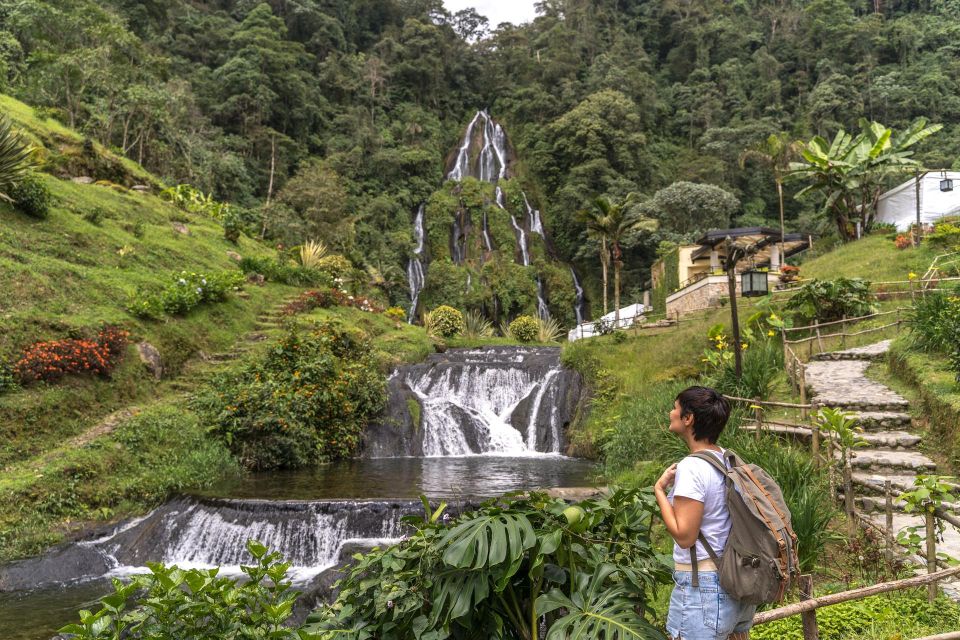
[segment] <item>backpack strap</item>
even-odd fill
[[[699,451],[690,455],[690,457],[695,457],[707,461],[719,471],[722,473],[726,481],[731,482],[727,476],[727,468],[712,454],[706,451]],[[690,549],[691,563],[691,585],[694,587],[699,587],[696,541]],[[716,553],[701,532],[698,532],[698,539],[702,544],[715,564],[719,568],[720,560]]]

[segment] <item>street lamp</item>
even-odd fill
[[[940,192],[949,192],[953,190],[953,180],[947,177],[946,171],[942,171],[942,178],[940,181]]]
[[[741,295],[746,298],[753,297],[761,297],[768,294],[768,274],[754,269],[751,269],[741,274]]]

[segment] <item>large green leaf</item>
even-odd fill
[[[559,619],[550,627],[546,640],[592,640],[596,639],[611,640],[665,640],[665,636],[636,611],[636,602],[628,596],[623,588],[616,586],[593,594],[590,599],[583,599],[579,593],[570,599],[558,589],[554,589],[537,599],[537,615],[543,615],[561,608],[566,610],[567,614]]]
[[[517,513],[500,513],[466,521],[455,527],[443,537],[440,544],[445,550],[442,557],[444,563],[455,568],[477,569],[493,567],[505,562],[512,564],[527,550],[533,547],[537,540],[535,532],[529,520],[525,515]]]

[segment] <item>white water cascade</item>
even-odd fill
[[[578,276],[574,269],[571,266],[571,272],[576,293],[575,306],[575,311],[577,322],[577,326],[583,324],[585,313],[585,296],[583,288]]]
[[[414,221],[414,232],[417,243],[414,255],[408,263],[407,272],[411,296],[411,305],[408,315],[408,322],[412,323],[414,321],[420,294],[425,282],[425,268],[422,260],[424,251],[425,231],[425,224],[424,219],[425,205],[421,203]]]
[[[394,374],[417,399],[419,405],[423,455],[428,457],[445,456],[491,455],[526,456],[560,452],[562,440],[558,406],[563,402],[564,386],[570,382],[562,376],[558,353],[541,350],[486,349],[454,352],[435,357],[435,362],[403,368]]]

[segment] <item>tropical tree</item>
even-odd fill
[[[587,223],[588,233],[600,240],[601,246],[601,262],[603,270],[604,315],[607,313],[607,287],[609,266],[612,262],[614,269],[614,299],[615,313],[614,326],[619,328],[620,312],[620,278],[623,265],[623,243],[633,233],[644,230],[651,231],[658,227],[657,221],[644,217],[638,213],[634,205],[637,195],[631,192],[622,204],[612,204],[608,199],[600,197],[595,200],[593,209],[581,212],[581,218]]]
[[[745,169],[748,162],[753,161],[769,167],[773,174],[778,196],[780,221],[781,241],[781,261],[783,260],[784,250],[783,237],[785,233],[783,187],[784,176],[789,170],[790,162],[801,153],[802,143],[798,141],[793,141],[785,131],[777,134],[771,134],[765,141],[745,150],[740,154],[739,163],[741,169]]]
[[[823,211],[828,214],[836,225],[840,238],[846,241],[852,238],[850,224],[855,217],[859,217],[865,229],[869,228],[875,214],[877,203],[883,188],[885,178],[919,167],[919,162],[912,158],[913,152],[907,149],[942,129],[941,124],[927,125],[926,118],[919,118],[900,133],[879,123],[860,119],[861,132],[855,136],[841,129],[829,144],[822,136],[815,136],[801,150],[803,162],[790,162],[790,170],[785,176],[786,181],[801,180],[809,183],[794,196],[799,200],[814,194],[820,194],[824,197]]]
[[[30,158],[31,150],[18,133],[12,129],[10,121],[4,117],[0,117],[0,198],[9,201],[6,191],[15,186],[30,167]]]

